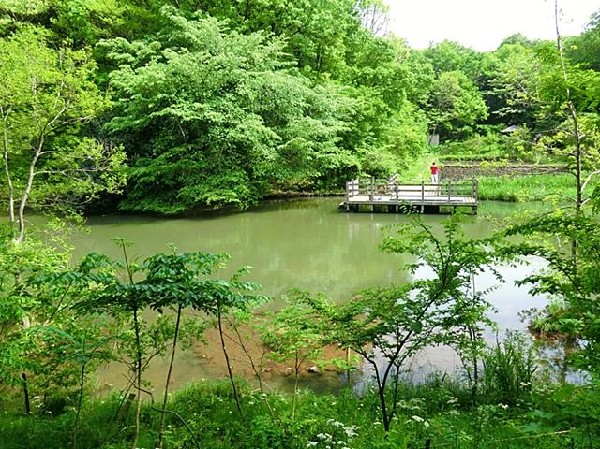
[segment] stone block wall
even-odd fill
[[[483,164],[442,164],[440,170],[440,180],[456,180],[477,178],[483,176],[520,176],[566,172],[565,167],[544,165],[517,165],[505,164],[501,165]]]

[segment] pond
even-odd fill
[[[228,252],[232,257],[225,275],[245,265],[253,267],[246,279],[262,283],[264,293],[277,298],[293,287],[315,293],[323,293],[335,301],[345,301],[363,288],[406,282],[408,275],[399,268],[410,261],[406,256],[379,252],[378,246],[389,225],[408,222],[412,217],[399,214],[347,213],[336,210],[340,198],[313,198],[309,199],[268,201],[256,208],[240,213],[218,213],[201,215],[189,218],[165,219],[135,216],[113,215],[93,217],[88,220],[89,232],[78,235],[74,241],[77,257],[93,251],[120,258],[120,250],[111,240],[117,236],[135,243],[130,252],[143,256],[169,251],[169,244],[173,244],[180,251]],[[542,266],[541,262],[533,260],[528,268],[501,268],[506,281],[487,297],[497,310],[493,315],[501,329],[524,329],[525,325],[519,320],[518,311],[544,306],[544,298],[531,298],[526,288],[515,288],[514,281],[522,278],[528,271]],[[174,387],[190,381],[223,376],[225,372],[218,346],[201,344],[180,353],[175,368]],[[478,215],[465,217],[464,230],[466,235],[474,238],[489,235],[503,218],[538,206],[483,201]],[[452,351],[437,348],[422,355],[416,363],[420,368],[453,370],[460,365]],[[106,385],[122,387],[125,382],[122,370],[111,366],[99,372],[99,387]],[[158,359],[147,372],[147,379],[155,385],[162,385],[167,363]],[[478,291],[494,284],[492,276],[482,275],[476,279]],[[425,223],[437,225],[446,217],[441,215],[423,215]],[[328,383],[337,382],[329,376]]]

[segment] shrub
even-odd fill
[[[505,339],[499,342],[484,355],[484,371],[482,380],[483,386],[483,392],[491,402],[508,406],[520,405],[530,400],[534,378],[535,366],[533,353],[531,345],[527,344],[523,335],[516,332],[508,332]]]

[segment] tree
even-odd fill
[[[443,236],[436,235],[430,227],[420,222],[399,226],[397,236],[388,236],[381,245],[384,250],[396,253],[407,253],[415,256],[418,261],[405,267],[414,274],[419,267],[432,270],[432,275],[409,282],[401,286],[381,287],[365,291],[344,304],[334,305],[318,298],[310,298],[310,303],[326,322],[330,340],[351,349],[364,358],[375,378],[383,427],[388,432],[398,409],[400,378],[406,361],[425,347],[440,344],[450,344],[457,348],[462,355],[474,360],[465,367],[478,366],[478,359],[483,353],[482,327],[491,323],[485,314],[489,308],[483,292],[475,292],[472,288],[472,276],[490,266],[493,260],[490,242],[485,240],[467,240],[460,234],[459,221],[455,218],[444,224]],[[473,370],[471,375],[475,384],[477,371]]]
[[[26,413],[30,413],[30,391],[38,390],[43,393],[49,392],[54,383],[47,374],[62,373],[65,361],[61,359],[59,353],[48,348],[52,346],[50,337],[47,344],[39,344],[40,330],[47,330],[54,334],[50,328],[61,329],[70,324],[70,320],[64,312],[73,298],[64,291],[39,287],[32,281],[41,276],[50,276],[56,271],[64,271],[68,265],[69,257],[69,249],[61,251],[42,241],[53,238],[47,234],[39,238],[28,239],[16,245],[13,240],[13,228],[3,225],[0,236],[0,377],[10,385],[21,385],[23,389],[24,407]],[[40,374],[39,379],[32,381],[27,374]],[[65,376],[64,383],[70,385],[71,376]],[[50,388],[44,388],[43,383]]]
[[[116,190],[124,178],[119,171],[125,157],[119,148],[81,135],[81,129],[107,103],[92,81],[94,66],[85,52],[66,49],[53,50],[45,45],[45,32],[38,28],[27,26],[18,30],[12,37],[0,39],[0,75],[4,81],[0,87],[0,132],[2,140],[2,181],[7,203],[8,219],[15,227],[15,242],[22,242],[25,237],[25,210],[70,210],[93,197],[101,190]]]
[[[581,35],[572,37],[566,40],[565,53],[570,60],[585,67],[600,72],[600,10],[591,16],[587,29]]]
[[[450,72],[459,71],[466,75],[469,80],[476,85],[480,81],[484,74],[483,61],[484,57],[482,53],[467,48],[456,42],[445,40],[434,45],[423,51],[424,54],[433,67],[435,73],[438,77],[445,72]]]
[[[487,117],[487,108],[481,93],[465,74],[459,71],[441,73],[435,82],[429,96],[427,114],[431,134],[438,133],[448,138],[453,138],[470,135],[476,123]]]
[[[278,183],[301,181],[309,182],[345,167],[356,165],[356,157],[337,147],[338,135],[348,127],[343,121],[353,104],[332,85],[311,87],[306,79],[293,75],[283,59],[281,41],[267,41],[259,34],[247,36],[222,32],[220,25],[212,19],[187,20],[168,8],[163,12],[169,25],[154,42],[127,42],[121,39],[106,43],[107,50],[124,65],[111,76],[116,103],[109,129],[124,139],[133,163],[127,195],[120,205],[121,209],[176,214],[198,207],[232,206],[243,208],[256,201]]]
[[[593,205],[592,212],[597,212],[599,195],[597,186],[586,198],[586,189],[598,173],[597,164],[600,159],[599,147],[600,143],[599,127],[600,122],[595,95],[597,91],[598,73],[574,65],[566,57],[560,32],[558,18],[559,4],[555,0],[556,44],[555,48],[544,47],[542,55],[546,70],[542,73],[541,96],[545,101],[544,112],[559,121],[552,133],[540,139],[539,145],[560,155],[565,159],[568,169],[575,175],[576,193],[574,206],[540,215],[508,229],[506,235],[522,235],[530,238],[538,236],[553,237],[560,245],[557,249],[551,245],[526,243],[509,248],[509,252],[525,255],[536,255],[544,258],[549,264],[549,272],[537,273],[522,281],[534,285],[533,291],[547,293],[560,299],[564,305],[560,316],[550,315],[548,319],[554,327],[563,331],[572,338],[583,341],[584,349],[578,356],[584,367],[597,375],[598,369],[597,343],[595,335],[598,330],[598,311],[594,305],[598,290],[597,280],[599,271],[597,266],[598,250],[597,220],[584,205],[589,202]],[[564,243],[570,246],[570,254],[561,247]]]
[[[600,228],[597,218],[584,213],[570,214],[559,209],[508,228],[503,232],[508,236],[526,236],[524,243],[509,246],[504,250],[510,254],[542,257],[548,264],[548,269],[528,276],[519,282],[532,285],[532,294],[543,294],[560,301],[564,304],[559,313],[546,317],[552,322],[553,329],[580,343],[580,350],[571,355],[576,367],[587,370],[596,378],[600,373],[600,309],[598,299],[600,292]],[[574,253],[564,249],[570,247],[573,241],[577,242],[578,251]]]
[[[198,337],[198,326],[187,318],[188,330],[183,325],[183,310],[189,308],[214,318],[221,336],[221,345],[229,371],[233,392],[238,408],[242,412],[239,396],[234,382],[232,369],[224,340],[223,315],[235,309],[247,310],[252,302],[260,301],[264,298],[254,293],[261,287],[258,283],[241,281],[241,277],[247,272],[246,268],[239,269],[229,281],[211,278],[219,269],[223,268],[230,255],[223,253],[208,253],[204,252],[186,253],[156,254],[140,261],[131,257],[128,251],[129,243],[118,238],[117,242],[123,252],[123,261],[112,260],[105,255],[93,253],[86,255],[78,266],[72,272],[77,278],[77,285],[90,291],[89,295],[77,305],[77,310],[92,314],[107,314],[118,322],[122,330],[115,338],[120,347],[120,354],[129,367],[133,387],[137,392],[136,427],[131,447],[136,447],[140,429],[141,395],[148,392],[143,385],[143,375],[151,359],[170,350],[170,359],[161,408],[156,410],[161,414],[159,419],[157,447],[162,447],[167,400],[176,347],[180,339],[188,340],[193,337]],[[160,313],[154,321],[143,319],[142,312],[147,309],[151,309]],[[165,314],[164,310],[172,310],[173,314]]]
[[[575,207],[579,210],[585,204],[584,188],[594,176],[600,172],[595,167],[600,160],[597,145],[600,140],[598,125],[597,101],[598,85],[600,74],[594,71],[582,69],[570,63],[563,53],[562,40],[557,27],[557,41],[556,48],[545,48],[543,55],[546,69],[542,76],[540,91],[544,107],[542,114],[550,121],[554,121],[555,127],[538,143],[550,151],[565,157],[568,169],[574,174],[576,189]],[[582,113],[587,117],[582,119]]]
[[[188,307],[211,314],[226,293],[235,298],[235,286],[219,280],[207,279],[230,257],[223,253],[188,253],[156,254],[140,262],[130,256],[127,249],[130,244],[120,239],[116,241],[123,250],[123,261],[112,260],[105,255],[93,253],[86,255],[78,266],[73,271],[79,279],[77,285],[92,291],[78,306],[78,310],[91,314],[103,313],[113,317],[119,324],[122,330],[116,338],[120,351],[130,370],[132,385],[137,392],[136,427],[131,446],[135,448],[140,431],[141,395],[147,392],[143,385],[143,374],[152,358],[166,353],[170,347],[170,361],[163,398],[158,430],[158,447],[161,447],[164,427],[164,417],[170,379],[173,366],[176,345],[182,337],[182,310]],[[148,308],[160,312],[154,321],[143,320],[142,312]],[[161,313],[166,309],[175,309],[174,317]],[[187,332],[186,338],[195,335]],[[253,289],[255,284],[249,283]],[[195,331],[196,326],[190,328]]]
[[[286,307],[269,315],[262,327],[262,340],[270,350],[268,357],[277,362],[292,362],[292,372],[294,381],[292,402],[291,419],[294,422],[298,390],[298,382],[301,371],[306,367],[306,363],[314,363],[319,361],[327,340],[326,331],[318,314],[314,314],[312,309],[306,304],[307,295],[301,292],[293,292],[287,299]]]
[[[360,38],[355,42],[348,60],[343,79],[345,83],[353,87],[348,94],[357,100],[358,106],[353,109],[352,126],[345,134],[341,143],[347,148],[353,148],[364,151],[365,155],[360,157],[362,171],[374,175],[386,175],[402,166],[413,156],[420,153],[425,149],[427,132],[423,113],[415,107],[416,102],[426,97],[433,82],[433,73],[430,66],[409,49],[404,41],[390,37],[373,37],[363,30]],[[392,161],[387,164],[380,162],[387,159]]]
[[[505,123],[515,125],[523,125],[533,129],[536,125],[542,103],[539,94],[539,79],[541,67],[541,62],[536,53],[534,48],[517,43],[513,44],[503,43],[494,54],[494,66],[490,81],[490,94],[495,100],[495,107],[493,113],[498,116]]]

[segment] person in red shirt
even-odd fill
[[[439,180],[439,167],[433,162],[430,168],[431,177],[431,181],[433,184],[437,184]]]

